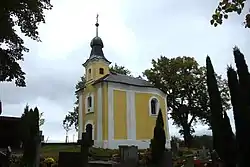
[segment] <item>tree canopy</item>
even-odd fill
[[[170,114],[174,124],[181,128],[180,132],[184,137],[187,146],[191,144],[192,134],[194,131],[193,126],[199,120],[205,123],[210,125],[210,121],[209,98],[207,93],[206,82],[206,68],[199,65],[195,59],[191,57],[183,57],[169,58],[162,56],[156,60],[152,60],[152,68],[145,70],[144,74],[150,82],[152,82],[158,88],[163,91],[167,93],[167,103]],[[229,99],[229,94],[226,80],[222,79],[221,76],[217,75],[219,86],[222,94],[223,104],[224,109],[226,110],[230,108]]]
[[[67,115],[66,115],[64,120],[63,121],[63,126],[67,126],[66,125],[69,127],[74,126],[76,131],[77,129],[78,131],[78,107],[79,99],[77,95],[76,94],[76,99],[75,106],[73,111],[69,111]],[[110,67],[110,72],[126,75],[127,75],[131,76],[131,72],[123,66],[118,66],[115,62],[115,65]],[[85,76],[82,76],[78,82],[75,87],[76,90],[80,90],[78,89],[83,88],[86,82]]]
[[[236,14],[241,15],[243,10],[245,6],[245,4],[247,0],[231,0],[233,1],[225,0],[220,0],[218,7],[216,8],[211,20],[210,23],[216,27],[218,25],[222,24],[224,19],[228,19],[228,14],[233,13],[238,13]],[[245,21],[243,21],[244,24],[246,28],[250,28],[250,13],[247,13],[245,17]]]
[[[1,69],[0,74],[0,81],[5,81],[9,82],[11,81],[15,81],[16,86],[26,86],[25,81],[25,72],[23,72],[21,66],[19,65],[19,61],[23,61],[23,52],[28,52],[29,50],[24,45],[24,41],[16,31],[17,26],[24,35],[36,41],[41,41],[39,37],[38,28],[39,23],[45,23],[45,19],[44,10],[51,10],[52,6],[49,0],[30,0],[32,1],[24,0],[19,1],[15,0],[0,0],[0,25],[1,29],[0,34],[0,65]]]

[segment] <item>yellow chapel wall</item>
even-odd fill
[[[156,120],[157,116],[151,116],[150,114],[149,101],[151,97],[156,97],[159,101],[161,110],[163,115],[164,123],[164,128],[167,136],[169,135],[166,128],[166,113],[165,98],[162,97],[156,94],[142,93],[135,93],[135,101],[136,121],[136,138],[137,140],[146,139],[152,139],[153,137],[153,132],[156,122]]]
[[[152,139],[153,135],[153,130],[155,126],[156,122],[157,115],[154,116],[150,115],[150,99],[155,96],[159,102],[159,107],[162,111],[164,122],[164,127],[166,134],[166,138],[169,139],[168,125],[168,121],[166,119],[166,95],[159,90],[154,88],[147,88],[124,85],[124,84],[109,83],[110,90],[113,90],[111,100],[106,96],[109,102],[107,103],[111,103],[112,98],[113,99],[113,106],[111,110],[113,119],[111,125],[113,124],[114,126],[112,130],[114,134],[114,140],[124,140],[128,139],[137,140],[147,140]],[[111,121],[108,118],[106,116],[106,120]]]
[[[114,127],[120,127],[118,128],[114,128],[114,139],[117,140],[122,140],[127,139],[127,107],[126,103],[127,99],[126,91],[114,90],[113,91],[113,95],[114,99],[113,103],[114,119]]]
[[[91,85],[87,85],[83,93],[82,104],[83,104],[82,107],[82,111],[83,115],[82,113],[83,123],[82,121],[83,131],[87,130],[85,129],[85,124],[88,122],[93,122],[94,128],[93,126],[94,132],[94,140],[98,139],[97,138],[97,124],[96,126],[97,118],[97,91],[96,87],[95,87]],[[89,113],[86,113],[86,97],[89,96],[90,93],[93,94],[94,98],[94,102],[93,107],[94,105],[93,112]]]

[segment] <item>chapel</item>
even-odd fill
[[[140,149],[144,149],[149,148],[150,141],[153,137],[153,130],[155,126],[157,115],[160,109],[162,112],[164,121],[166,136],[166,148],[170,148],[170,139],[168,122],[167,109],[166,94],[160,90],[156,88],[149,82],[141,78],[137,78],[110,72],[108,67],[111,63],[105,56],[103,50],[104,45],[102,40],[99,36],[98,31],[99,24],[97,15],[96,30],[96,36],[91,40],[90,44],[91,50],[90,55],[83,65],[85,69],[86,83],[84,87],[76,91],[79,97],[79,120],[78,139],[81,140],[81,134],[86,130],[86,126],[92,126],[92,138],[94,141],[94,147],[117,149],[119,145],[136,145]]]

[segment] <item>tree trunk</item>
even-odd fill
[[[185,145],[186,147],[190,148],[192,143],[192,136],[190,132],[191,131],[190,126],[186,125],[187,126],[183,126],[183,133]]]

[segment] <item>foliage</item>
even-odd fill
[[[43,124],[44,126],[45,120],[43,117],[43,114],[45,113],[41,112],[39,114],[39,126],[40,128]]]
[[[55,162],[55,160],[51,157],[47,158],[45,158],[44,162],[48,164],[56,163]]]
[[[110,69],[109,69],[111,73],[116,73],[126,75],[131,76],[131,72],[123,66],[118,66],[115,62],[115,65],[110,67]]]
[[[215,12],[212,16],[210,23],[216,27],[218,24],[222,24],[223,23],[223,19],[228,19],[228,14],[236,12],[238,15],[242,14],[242,12],[245,6],[246,0],[231,0],[233,1],[225,0],[220,0],[219,4],[215,11]],[[249,13],[245,16],[245,20],[244,23],[246,28],[250,28],[250,13]]]
[[[24,42],[22,38],[18,35],[15,29],[15,26],[18,26],[23,34],[27,36],[36,41],[41,41],[39,37],[38,28],[39,23],[45,23],[45,18],[44,11],[53,9],[51,3],[50,5],[50,0],[23,1],[9,0],[2,0],[0,3],[0,25],[1,29],[0,34],[0,56],[1,74],[0,81],[5,81],[9,82],[14,80],[17,86],[25,86],[25,74],[22,70],[18,62],[19,61],[23,61],[23,52],[28,52],[29,50],[24,46]]]
[[[145,70],[144,74],[148,79],[151,82],[158,88],[163,91],[167,93],[167,102],[171,117],[174,121],[174,125],[181,127],[180,133],[184,136],[186,146],[191,146],[192,133],[194,132],[193,125],[200,119],[203,123],[210,124],[209,100],[206,87],[206,68],[199,65],[194,58],[185,56],[183,57],[169,58],[162,56],[156,60],[152,60],[153,67],[149,69]],[[226,80],[222,79],[221,76],[217,75],[218,80],[221,93],[222,93],[223,105],[224,110],[230,109],[229,98],[229,94],[228,89],[226,85]]]
[[[237,151],[239,159],[238,160],[238,166],[240,167],[247,166],[250,153],[250,143],[248,139],[246,139],[245,135],[246,131],[250,131],[250,106],[249,102],[250,98],[250,76],[247,64],[246,63],[244,56],[236,46],[234,49],[234,56],[235,62],[237,69],[237,73],[232,67],[228,67],[228,71],[227,71],[229,83],[228,84],[230,89],[231,99],[233,107],[235,124],[236,129],[236,133]]]
[[[194,137],[193,135],[192,145],[191,143],[191,148],[200,149],[204,146],[206,148],[212,149],[213,147],[213,137],[209,135],[203,135],[199,136],[195,135]],[[171,142],[179,143],[179,147],[185,147],[185,144],[183,140],[177,137],[173,136],[171,138]]]
[[[152,140],[151,141],[152,159],[153,164],[158,165],[162,160],[165,150],[166,139],[164,127],[164,123],[162,113],[160,109],[157,117],[156,124],[156,125],[154,129],[154,135]]]
[[[70,128],[73,124],[74,126],[76,131],[78,131],[78,108],[79,98],[77,94],[76,95],[76,99],[77,99],[75,103],[74,111],[69,111],[67,115],[65,117],[63,121],[63,125],[67,123]],[[126,75],[130,75],[131,77],[131,72],[123,66],[118,66],[116,63],[115,65],[110,67],[110,72],[115,73]],[[82,88],[84,88],[86,81],[85,76],[86,75],[82,76],[78,82],[75,87],[76,91]]]
[[[229,166],[236,167],[236,166],[243,167],[248,165],[248,160],[250,153],[250,143],[245,135],[250,129],[250,106],[249,102],[250,98],[250,74],[244,56],[236,46],[234,49],[234,58],[237,69],[237,73],[230,65],[227,70],[228,81],[228,85],[230,90],[231,100],[233,108],[234,116],[236,131],[236,138],[232,131],[228,116],[221,108],[220,94],[218,93],[218,89],[216,84],[216,80],[212,73],[214,73],[210,58],[207,57],[208,80],[207,80],[209,96],[210,96],[210,101],[212,117],[212,127],[213,135],[214,147],[220,157],[224,162],[225,166]]]
[[[234,139],[234,135],[232,131],[229,119],[226,112],[224,111],[223,111],[221,99],[220,94],[217,83],[216,78],[214,74],[214,70],[211,61],[209,57],[208,56],[206,60],[207,72],[207,80],[208,92],[210,100],[211,116],[211,121],[213,136],[214,148],[220,156],[221,159],[225,161],[226,166],[229,165],[235,165],[236,162],[235,149],[236,144]]]
[[[69,122],[67,122],[63,124],[63,127],[66,132],[66,133],[71,130],[70,125],[69,127]]]
[[[22,160],[23,166],[32,166],[35,164],[37,147],[37,143],[40,142],[39,129],[39,111],[37,107],[34,108],[34,111],[33,109],[29,109],[29,106],[27,105],[24,110],[24,112],[21,118],[21,124],[22,140],[24,152],[23,151],[23,156]]]

